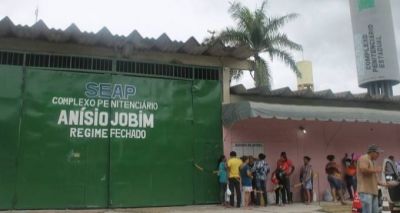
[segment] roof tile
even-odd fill
[[[128,37],[113,35],[105,26],[95,34],[94,33],[82,32],[74,23],[64,30],[49,29],[42,20],[39,21],[30,27],[26,26],[14,25],[8,17],[4,17],[0,22],[0,37],[15,37],[25,39],[31,39],[46,40],[52,42],[65,42],[76,43],[86,45],[94,45],[123,48],[124,54],[128,54],[132,51],[136,50],[170,52],[174,52],[195,55],[206,55],[219,57],[223,56],[236,58],[242,60],[249,58],[251,55],[251,51],[246,47],[226,47],[220,42],[216,42],[209,46],[199,44],[199,43],[195,38],[191,37],[185,42],[172,41],[164,32],[158,39],[150,38],[143,38],[135,29]]]
[[[313,91],[308,89],[306,90],[302,90],[292,91],[289,87],[285,87],[273,90],[269,90],[268,87],[253,88],[249,89],[245,89],[243,85],[240,84],[230,88],[231,93],[235,95],[258,95],[261,97],[296,97],[301,98],[324,99],[344,100],[349,101],[361,101],[394,102],[400,102],[400,96],[389,97],[381,96],[375,96],[371,97],[369,94],[365,93],[357,94],[353,94],[348,91],[345,92],[333,93],[331,89],[319,91]]]
[[[7,17],[5,17],[1,20],[0,21],[0,36],[4,36],[13,34],[13,30],[14,26],[13,22]]]

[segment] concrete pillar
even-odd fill
[[[222,79],[223,97],[223,104],[230,103],[230,77],[231,79],[230,72],[230,68],[228,67],[223,67],[223,71],[222,73],[223,77]]]

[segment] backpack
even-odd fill
[[[362,211],[362,203],[357,192],[355,192],[354,199],[352,205],[352,213],[361,213]]]

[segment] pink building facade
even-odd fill
[[[329,190],[329,186],[325,172],[326,156],[332,154],[336,156],[336,160],[339,165],[345,153],[359,155],[364,154],[370,144],[377,144],[385,150],[381,155],[376,163],[380,165],[384,159],[390,155],[395,156],[396,160],[400,160],[400,125],[397,121],[400,115],[399,110],[394,107],[393,103],[384,101],[370,102],[368,97],[358,100],[353,99],[345,100],[339,98],[335,99],[330,96],[328,100],[300,96],[295,97],[291,94],[277,96],[272,94],[262,95],[257,94],[249,96],[248,93],[232,96],[235,103],[246,101],[261,103],[267,103],[265,112],[261,112],[260,108],[254,109],[248,116],[236,115],[237,119],[229,122],[224,121],[223,136],[224,154],[228,157],[230,151],[238,149],[238,145],[246,147],[246,144],[253,146],[257,145],[253,153],[256,158],[259,152],[264,152],[272,171],[276,169],[276,163],[281,152],[285,151],[294,164],[295,170],[290,179],[292,184],[299,183],[299,172],[305,155],[311,157],[311,163],[316,176],[314,180],[314,191],[321,200],[324,191]],[[292,188],[295,202],[300,200],[300,188]],[[268,108],[277,104],[281,106],[290,106],[287,111]],[[313,106],[328,109],[327,113],[313,112]],[[234,112],[224,109],[225,116],[231,116],[226,114],[242,113],[243,109]],[[309,108],[311,112],[294,112],[290,109],[296,109],[303,107],[305,111]],[[303,113],[305,117],[290,118],[297,113]],[[343,120],[329,119],[331,115],[337,118],[343,115]],[[246,150],[238,155],[251,153],[251,148]],[[269,174],[268,191],[272,188]],[[374,115],[369,113],[372,108]],[[334,112],[328,112],[332,108]],[[318,117],[324,117],[324,121]],[[263,113],[269,114],[265,117]],[[376,120],[370,122],[371,118]],[[284,117],[285,113],[289,115]]]
[[[252,118],[237,123],[229,127],[224,127],[224,152],[227,157],[234,145],[248,143],[261,143],[272,170],[276,169],[276,162],[281,152],[285,151],[294,164],[295,168],[295,172],[291,177],[291,183],[299,183],[299,170],[303,163],[303,156],[307,155],[311,157],[311,163],[315,173],[319,176],[314,179],[314,191],[322,194],[329,187],[324,169],[327,162],[326,157],[329,153],[335,155],[339,164],[345,153],[355,153],[359,155],[365,153],[368,145],[376,143],[386,151],[380,157],[377,163],[380,164],[385,157],[392,155],[399,159],[400,157],[400,125],[388,124],[379,124],[352,122],[310,121],[281,120],[275,119]],[[293,188],[294,199],[299,201],[300,195],[300,188]],[[300,125],[306,129],[305,133],[299,129]],[[269,182],[269,189],[271,189],[271,182]],[[319,191],[318,188],[318,178],[319,180]]]

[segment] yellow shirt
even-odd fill
[[[378,184],[377,177],[375,173],[371,174],[364,174],[360,171],[360,167],[363,168],[373,169],[374,168],[374,164],[369,157],[367,153],[358,159],[357,166],[357,191],[359,192],[366,193],[374,195],[378,195]]]
[[[239,169],[242,163],[243,163],[242,160],[236,157],[232,158],[230,158],[227,163],[229,171],[229,178],[240,178],[240,174]]]

